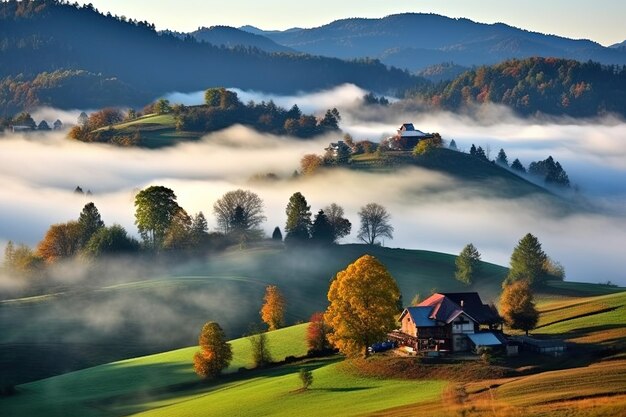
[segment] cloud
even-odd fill
[[[293,192],[300,191],[305,195],[314,212],[333,202],[343,205],[355,231],[344,241],[355,242],[359,207],[371,201],[387,206],[396,230],[394,240],[385,242],[388,246],[412,248],[458,253],[465,244],[473,242],[488,261],[506,265],[512,249],[523,235],[529,232],[538,236],[548,254],[565,265],[568,279],[594,282],[610,280],[626,284],[621,268],[623,253],[622,242],[626,240],[626,123],[610,118],[581,122],[562,119],[519,119],[502,107],[485,107],[476,115],[454,115],[450,113],[416,113],[397,104],[385,109],[350,104],[363,92],[343,86],[329,92],[311,96],[300,96],[298,104],[325,107],[330,103],[321,98],[345,93],[342,126],[357,139],[377,139],[391,133],[403,122],[412,122],[421,130],[441,133],[445,139],[455,139],[459,147],[467,149],[473,144],[491,148],[492,159],[502,146],[511,160],[518,157],[525,164],[551,155],[562,163],[573,182],[579,184],[588,203],[585,210],[566,210],[552,199],[535,196],[503,198],[486,186],[455,179],[439,173],[417,168],[383,174],[337,170],[308,179],[291,180],[291,174],[305,153],[319,153],[336,135],[307,141],[261,134],[241,126],[208,135],[200,141],[157,150],[131,149],[69,141],[59,133],[40,135],[5,135],[0,141],[0,242],[11,240],[33,245],[41,238],[50,224],[75,219],[86,202],[94,201],[107,224],[119,223],[135,234],[133,201],[136,191],[152,184],[166,185],[176,192],[180,204],[191,213],[204,211],[212,228],[216,227],[212,214],[213,203],[226,192],[238,188],[252,189],[264,199],[268,221],[263,225],[269,235],[275,226],[284,227],[286,203]],[[251,176],[271,172],[282,177],[277,181],[251,181]],[[72,194],[77,185],[94,193],[89,197]],[[287,102],[294,97],[276,98]]]

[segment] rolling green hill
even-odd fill
[[[626,404],[626,362],[617,358],[611,361],[596,360],[588,366],[529,374],[522,369],[509,371],[520,375],[508,378],[478,380],[491,377],[477,372],[476,380],[458,379],[451,375],[449,380],[420,379],[399,373],[394,376],[368,376],[355,371],[349,366],[340,366],[341,357],[304,360],[262,370],[248,370],[236,372],[239,368],[251,366],[249,343],[246,339],[232,340],[234,358],[226,374],[217,381],[205,383],[199,382],[192,369],[191,363],[194,347],[111,363],[19,386],[17,395],[1,399],[3,416],[43,415],[50,416],[80,415],[87,417],[132,415],[151,416],[222,415],[312,415],[418,415],[443,416],[460,414],[477,417],[518,415],[549,416],[568,411],[568,416],[580,417],[590,415],[612,416]],[[546,302],[542,306],[540,325],[547,327],[555,320],[561,323],[570,322],[573,329],[582,324],[575,322],[582,313],[590,317],[597,307],[616,307],[622,317],[614,326],[624,329],[624,307],[626,291],[610,295]],[[270,347],[275,361],[291,356],[301,356],[306,353],[305,336],[306,325],[298,325],[268,333]],[[301,392],[297,373],[303,367],[313,370],[314,381],[311,391]],[[597,340],[579,343],[603,343],[612,337],[610,333],[597,334]],[[554,360],[544,356],[531,355],[527,360],[549,363]],[[468,395],[462,401],[455,400],[460,385]]]

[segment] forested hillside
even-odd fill
[[[137,105],[146,104],[146,96],[154,98],[171,91],[195,91],[218,85],[278,93],[316,90],[348,82],[370,89],[392,93],[420,82],[418,78],[396,69],[390,69],[376,60],[343,61],[338,59],[288,54],[272,54],[253,48],[225,48],[199,42],[191,36],[181,39],[173,35],[157,33],[152,24],[99,13],[92,5],[79,6],[53,0],[13,1],[0,3],[0,81],[0,113],[9,114],[40,104],[68,107],[95,107],[120,104]],[[83,83],[87,72],[89,84],[74,92],[78,77]],[[119,92],[110,89],[109,84],[132,87]],[[45,74],[62,70],[63,76]],[[80,93],[86,88],[90,94]]]
[[[583,63],[571,60],[536,57],[522,60],[511,60],[492,66],[486,66],[465,72],[451,81],[443,82],[432,88],[418,88],[407,95],[426,99],[433,106],[451,110],[457,110],[468,104],[479,103],[495,103],[507,105],[522,115],[530,115],[538,112],[553,115],[566,115],[576,117],[589,117],[609,113],[615,113],[626,117],[626,67],[606,66],[592,62]]]

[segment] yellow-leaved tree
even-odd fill
[[[208,322],[204,325],[199,338],[200,351],[196,352],[193,359],[195,372],[202,378],[213,378],[219,375],[223,369],[227,368],[232,359],[232,349],[230,345],[226,340],[224,332],[217,322]]]
[[[276,286],[269,285],[266,289],[264,299],[264,303],[260,312],[262,320],[268,325],[270,331],[278,329],[284,325],[284,315],[286,302],[282,294]]]
[[[387,333],[397,327],[396,318],[400,293],[396,282],[383,264],[374,257],[369,255],[364,255],[344,270],[338,273],[332,282],[328,294],[329,306],[324,317],[333,330],[328,336],[329,341],[343,353],[350,356],[362,354],[367,357],[367,347],[376,342],[384,340]]]

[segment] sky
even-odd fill
[[[166,29],[189,32],[201,26],[225,25],[237,27],[248,24],[265,29],[284,29],[294,27],[316,27],[338,19],[352,17],[381,17],[391,14],[406,12],[434,13],[456,18],[463,17],[484,23],[501,22],[529,30],[579,39],[591,39],[606,46],[626,40],[626,27],[623,23],[626,12],[626,2],[615,0],[597,0],[593,2],[586,0],[530,0],[514,2],[498,0],[397,0],[383,2],[379,0],[345,0],[340,2],[329,0],[317,0],[307,7],[301,2],[286,2],[282,0],[244,0],[227,2],[210,0],[89,0],[78,3],[92,3],[98,10],[154,23],[159,30]]]

